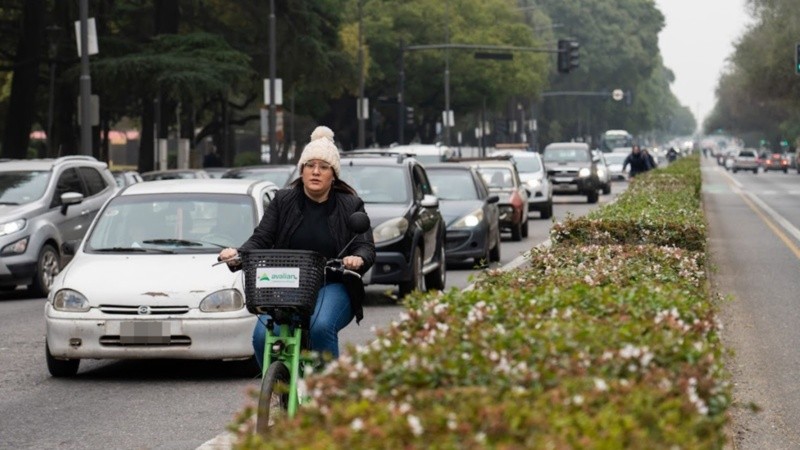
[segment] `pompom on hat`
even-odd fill
[[[340,158],[338,149],[334,143],[334,134],[332,130],[325,126],[317,126],[311,134],[311,140],[305,147],[298,161],[298,171],[302,172],[303,165],[310,160],[321,160],[331,165],[337,178],[339,177],[340,171]]]

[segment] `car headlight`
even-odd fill
[[[4,236],[21,230],[25,227],[26,221],[25,219],[19,219],[17,220],[0,224],[0,236]]]
[[[235,311],[244,307],[244,301],[242,295],[237,289],[225,289],[214,292],[203,299],[200,304],[200,310],[204,312],[220,312]]]
[[[591,170],[588,168],[581,168],[579,172],[579,177],[584,178],[589,177],[591,174]]]
[[[373,239],[376,244],[388,240],[394,239],[405,234],[408,228],[408,221],[403,217],[389,220],[379,225],[373,229]]]
[[[90,310],[89,300],[82,294],[76,291],[69,289],[63,289],[56,292],[53,298],[53,308],[59,311],[70,312],[85,312]]]
[[[474,211],[464,216],[454,223],[451,227],[458,228],[471,228],[476,226],[483,221],[484,215],[482,208]]]
[[[601,167],[600,167],[597,169],[598,177],[603,178],[605,175],[605,169]]]
[[[532,189],[537,189],[541,186],[542,182],[540,179],[531,179],[526,181],[526,184]]]

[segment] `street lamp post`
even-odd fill
[[[89,69],[88,21],[88,0],[80,0],[79,4],[80,24],[81,59],[80,92],[80,120],[81,118],[80,129],[81,142],[80,149],[80,154],[87,155],[92,155],[91,120],[91,79]]]
[[[275,7],[274,0],[270,0],[269,33],[269,45],[270,49],[269,64],[269,75],[270,79],[269,88],[269,102],[268,135],[270,150],[270,161],[274,163],[278,160],[276,131],[277,123],[277,114],[275,86],[276,74],[276,30]]]
[[[364,102],[364,62],[363,39],[363,0],[358,0],[358,14],[359,18],[358,29],[358,59],[359,81],[358,116],[358,144],[359,148],[365,148],[365,120],[366,114]]]

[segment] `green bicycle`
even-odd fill
[[[318,293],[323,284],[327,272],[336,272],[361,277],[358,273],[344,268],[340,254],[338,258],[328,260],[317,252],[304,250],[248,250],[240,253],[244,277],[246,307],[251,313],[259,315],[259,321],[268,316],[266,326],[272,333],[266,333],[262,371],[262,380],[256,419],[256,432],[264,436],[277,417],[285,415],[291,418],[297,413],[298,406],[306,400],[298,390],[307,368],[319,363],[319,359],[308,352],[310,348],[309,323],[316,304]],[[369,230],[369,217],[364,213],[355,213],[349,218],[348,227],[358,235]]]

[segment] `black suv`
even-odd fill
[[[597,203],[599,196],[598,189],[602,188],[598,173],[598,160],[586,143],[568,142],[566,143],[552,143],[546,146],[543,153],[544,163],[553,188],[553,194],[562,195],[586,195],[588,203]]]
[[[403,155],[361,154],[349,156],[345,152],[341,160],[341,178],[355,188],[365,203],[365,208],[371,220],[376,248],[376,259],[374,265],[363,278],[365,284],[393,284],[399,286],[400,298],[414,290],[444,290],[446,280],[445,255],[445,223],[439,209],[439,200],[434,194],[425,169],[418,160]]]

